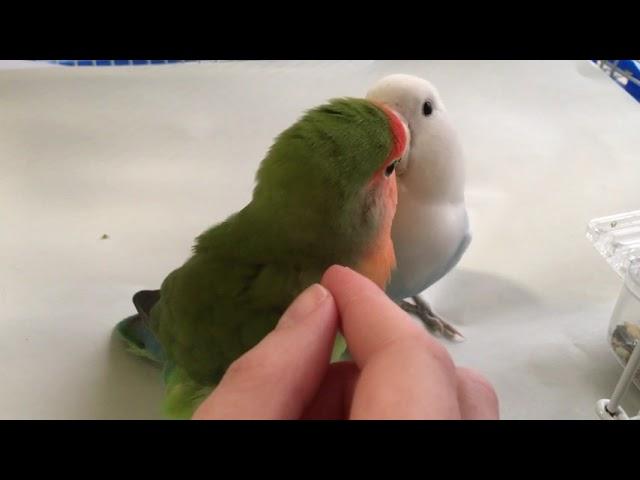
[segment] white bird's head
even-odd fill
[[[393,74],[380,79],[367,93],[367,99],[385,104],[397,112],[406,123],[410,134],[410,146],[401,160],[397,170],[399,184],[403,184],[415,195],[450,201],[461,201],[464,197],[464,186],[465,176],[462,149],[445,107],[436,88],[429,82],[419,77],[402,74]]]

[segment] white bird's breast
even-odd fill
[[[442,271],[452,267],[451,263],[465,238],[469,233],[469,223],[464,200],[454,203],[446,201],[425,204],[423,200],[414,198],[408,190],[399,183],[398,202],[403,208],[398,208],[393,224],[392,235],[397,262],[397,269],[394,280],[402,285],[402,289],[417,292],[429,286],[430,280],[434,282]]]

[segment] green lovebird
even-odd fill
[[[347,266],[367,276],[384,290],[396,265],[390,230],[397,203],[396,165],[407,149],[407,137],[400,117],[387,107],[364,99],[339,98],[307,111],[298,121],[279,135],[260,164],[251,202],[241,210],[196,238],[192,256],[163,280],[160,290],[147,290],[136,293],[132,299],[138,313],[120,322],[116,328],[131,352],[148,358],[162,366],[166,392],[162,410],[170,418],[189,418],[220,380],[229,366],[273,330],[282,314],[299,293],[320,279],[327,268],[334,264]],[[345,351],[344,339],[337,337],[333,360]]]

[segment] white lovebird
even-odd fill
[[[407,311],[416,315],[430,328],[453,340],[460,334],[432,310],[418,295],[439,280],[457,264],[469,245],[471,238],[464,194],[465,178],[464,159],[458,137],[436,88],[425,80],[411,75],[395,74],[386,77],[377,82],[367,94],[368,99],[386,104],[400,114],[407,124],[410,134],[410,147],[397,168],[398,194],[398,206],[392,229],[392,234],[397,262],[397,267],[386,292]],[[410,297],[414,299],[415,305],[404,300]]]

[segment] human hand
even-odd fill
[[[388,298],[380,288],[368,279],[345,267],[333,266],[326,271],[320,284],[313,285],[300,294],[283,315],[276,328],[257,345],[232,364],[217,387],[195,412],[193,419],[498,419],[498,399],[492,386],[483,376],[469,369],[456,367],[446,349],[419,324]],[[342,331],[354,360],[328,364],[338,328]]]

